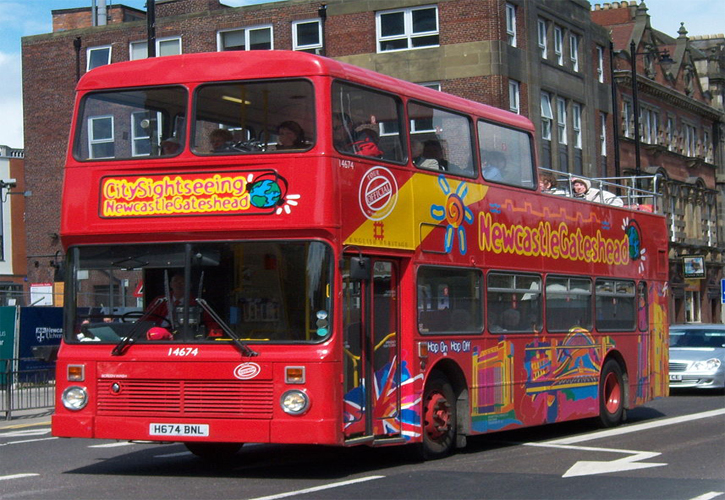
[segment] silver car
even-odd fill
[[[670,325],[669,370],[669,388],[725,389],[725,324],[686,324],[686,325]]]

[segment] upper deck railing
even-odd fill
[[[661,175],[629,176],[594,178],[544,168],[540,168],[539,171],[552,173],[557,179],[557,194],[568,197],[583,199],[576,194],[573,185],[575,179],[581,179],[589,182],[591,194],[587,201],[614,206],[618,206],[643,211],[663,214],[662,192],[662,183],[664,179]]]

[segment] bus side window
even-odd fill
[[[532,139],[529,133],[480,120],[478,124],[478,143],[481,156],[481,167],[483,176],[486,181],[533,189],[537,187],[533,152]]]

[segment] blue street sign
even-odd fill
[[[720,287],[721,295],[721,304],[725,304],[725,279],[721,279]]]

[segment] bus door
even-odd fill
[[[343,333],[344,337],[344,433],[346,441],[397,437],[401,436],[400,407],[400,383],[398,266],[395,261],[357,256],[346,256],[344,263]]]

